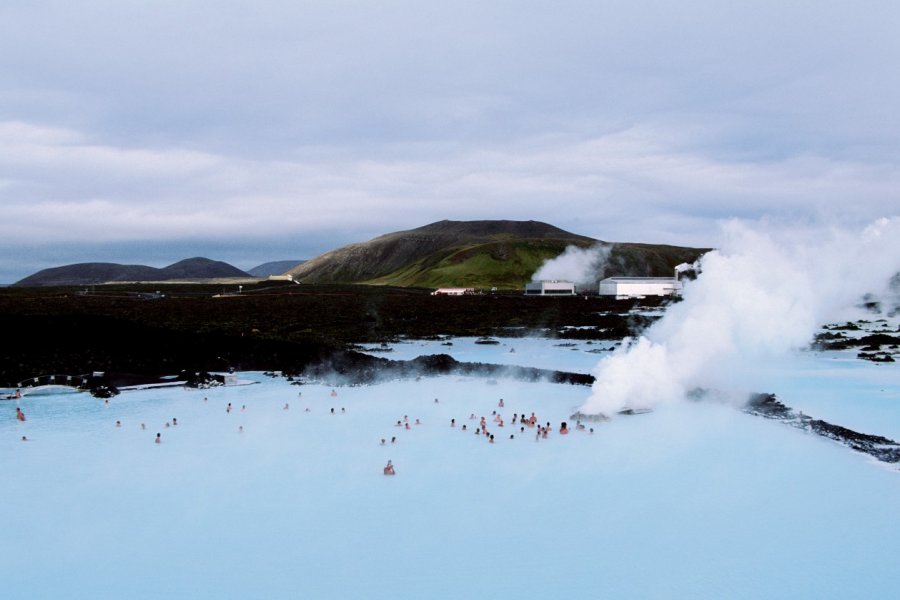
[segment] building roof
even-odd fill
[[[679,281],[673,277],[611,277],[602,280],[600,283],[625,283],[648,284],[673,284]]]

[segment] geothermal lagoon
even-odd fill
[[[900,472],[829,440],[712,401],[660,405],[651,413],[586,424],[595,431],[576,430],[570,416],[591,392],[584,386],[445,376],[350,387],[309,381],[300,386],[259,372],[239,373],[243,385],[197,390],[167,388],[127,391],[105,402],[84,394],[37,396],[1,402],[0,453],[5,470],[0,496],[5,518],[0,544],[3,598],[552,598],[560,596],[638,598],[832,598],[892,596],[900,582],[895,560],[900,553]],[[770,366],[769,391],[792,407],[864,432],[900,439],[900,368],[855,359],[851,353],[806,351]],[[397,359],[444,352],[459,360],[589,372],[612,344],[530,338],[496,338],[497,344],[478,344],[473,337],[439,340],[403,340],[371,353]],[[554,428],[548,439],[535,440],[535,430],[511,424],[512,416],[532,413]],[[474,432],[480,416],[486,417],[494,444]],[[394,478],[381,474],[388,459],[397,467]],[[563,420],[573,429],[567,437],[557,434]],[[16,405],[28,416],[25,422],[15,421]],[[503,414],[504,428],[494,423],[492,411]],[[395,426],[407,416],[412,427]]]

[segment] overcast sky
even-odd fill
[[[269,260],[309,258],[337,246],[443,219],[534,219],[600,239],[715,246],[721,221],[733,217],[776,224],[859,225],[900,211],[900,2],[663,0],[513,1],[270,1],[2,0],[0,15],[0,282],[12,282],[44,267],[92,260],[161,266],[198,254],[248,268]]]

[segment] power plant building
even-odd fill
[[[637,298],[652,296],[665,296],[680,295],[682,288],[681,282],[676,277],[611,277],[601,281],[599,285],[599,295],[604,296],[613,296],[618,299]]]
[[[566,281],[554,280],[544,280],[540,281],[534,281],[525,285],[525,295],[530,296],[571,296],[576,295],[576,287],[574,283]]]

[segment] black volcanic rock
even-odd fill
[[[805,430],[830,439],[849,447],[855,451],[867,454],[883,462],[895,464],[900,462],[900,444],[891,439],[880,436],[862,433],[809,416],[795,411],[778,400],[773,394],[754,394],[747,402],[744,408],[746,413],[781,421],[793,427]]]
[[[431,376],[452,374],[468,376],[517,379],[523,381],[546,381],[554,383],[577,385],[591,385],[595,379],[591,375],[537,368],[479,363],[461,362],[446,354],[429,355],[403,361],[385,359],[353,351],[336,351],[323,356],[321,360],[307,364],[302,370],[304,376],[309,379],[325,381],[333,385],[338,384],[363,385],[376,383],[388,379],[406,379],[421,376]]]

